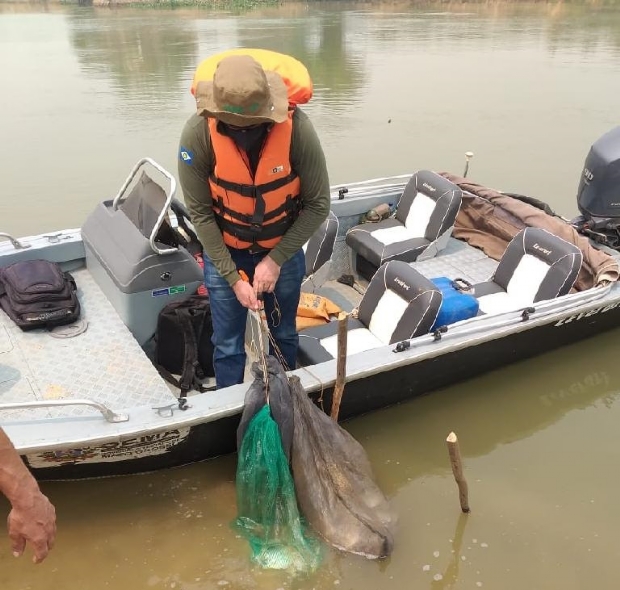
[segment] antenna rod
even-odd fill
[[[465,153],[466,161],[463,177],[464,176],[466,179],[469,168],[469,161],[473,158],[474,154],[473,152],[469,151]]]

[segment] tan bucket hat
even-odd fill
[[[197,111],[199,115],[215,118],[225,123],[242,127],[268,122],[284,122],[288,115],[288,98],[286,85],[280,75],[274,72],[264,71],[260,64],[249,55],[232,55],[221,60],[215,70],[212,81],[200,81],[196,88],[196,97]]]

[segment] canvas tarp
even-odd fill
[[[444,172],[440,174],[457,185],[464,191],[462,204],[453,231],[453,236],[481,249],[491,258],[499,260],[513,237],[525,227],[536,227],[545,229],[580,248],[583,254],[583,263],[573,289],[580,291],[609,282],[618,280],[619,268],[614,258],[602,251],[593,247],[587,237],[582,236],[569,224],[559,217],[548,214],[536,206],[450,173]]]

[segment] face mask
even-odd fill
[[[239,148],[244,150],[247,152],[261,145],[270,127],[270,123],[266,123],[246,128],[238,128],[225,125],[225,134],[231,138]]]

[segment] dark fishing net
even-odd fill
[[[238,433],[237,499],[239,512],[234,526],[249,540],[253,561],[266,568],[312,571],[321,563],[321,544],[306,531],[305,521],[326,541],[339,549],[371,558],[381,558],[390,554],[393,544],[392,530],[394,519],[387,500],[375,483],[370,464],[361,445],[308,398],[297,377],[288,378],[275,358],[267,356],[267,373],[269,404],[266,404],[265,376],[259,364],[252,367],[255,379],[246,396],[244,410]],[[292,476],[289,464],[289,456],[292,466]]]
[[[315,532],[336,548],[370,558],[383,558],[391,553],[393,546],[393,532],[395,517],[386,498],[375,482],[370,463],[362,446],[345,430],[316,406],[309,398],[303,389],[298,377],[292,376],[289,380],[294,412],[294,430],[292,450],[292,466],[298,504],[302,513]]]
[[[246,404],[238,433],[239,445],[236,486],[238,516],[234,523],[236,529],[249,541],[252,561],[265,568],[290,570],[298,572],[314,571],[321,563],[322,548],[318,540],[307,534],[306,529],[299,512],[287,454],[283,446],[282,427],[272,418],[272,408],[264,402],[266,398],[262,371],[259,365],[253,367],[255,381],[246,395]],[[292,409],[287,380],[275,359],[268,357],[269,397],[275,415],[279,417],[285,432],[285,445],[290,449],[292,438]],[[286,416],[290,418],[287,425]]]

